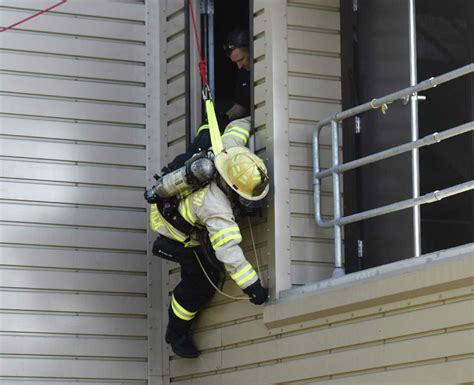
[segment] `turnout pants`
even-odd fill
[[[169,323],[168,327],[178,334],[183,334],[187,332],[191,326],[193,321],[205,304],[213,297],[215,290],[204,274],[196,258],[196,253],[204,267],[208,275],[217,287],[220,277],[220,272],[210,265],[202,254],[200,247],[186,248],[180,243],[160,235],[154,243],[153,248],[153,254],[162,258],[179,263],[181,268],[181,280],[174,289],[169,308]]]

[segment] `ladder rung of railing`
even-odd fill
[[[441,132],[432,134],[420,139],[392,148],[343,164],[339,163],[339,123],[345,119],[397,101],[404,101],[420,92],[465,75],[474,72],[474,64],[472,63],[458,69],[439,76],[431,78],[411,87],[406,88],[388,95],[345,111],[334,114],[319,122],[313,133],[313,159],[314,171],[313,175],[314,191],[315,219],[318,225],[322,227],[334,227],[335,247],[335,269],[332,277],[344,275],[344,271],[342,259],[342,226],[362,220],[429,203],[470,190],[474,190],[474,180],[417,197],[345,217],[341,215],[341,198],[340,177],[343,172],[350,170],[426,146],[432,145],[449,138],[474,130],[474,121]],[[323,221],[321,211],[321,179],[331,175],[333,179],[334,215],[332,220]],[[332,168],[320,170],[320,142],[319,137],[322,128],[331,123]]]

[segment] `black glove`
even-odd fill
[[[250,286],[242,290],[248,295],[249,295],[250,302],[254,304],[260,305],[267,301],[268,297],[268,289],[263,287],[260,282],[260,280],[258,280]]]
[[[158,197],[154,189],[155,186],[152,187],[148,189],[145,189],[144,196],[145,199],[148,203],[152,204],[157,202]]]

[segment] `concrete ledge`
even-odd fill
[[[427,255],[390,264],[347,275],[339,278],[327,280],[282,292],[279,300],[273,301],[264,307],[264,323],[270,329],[329,316],[425,295],[474,285],[474,243],[465,245]]]

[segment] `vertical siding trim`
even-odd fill
[[[267,1],[264,14],[266,43],[267,81],[267,123],[268,131],[267,146],[268,162],[272,173],[273,189],[273,198],[269,203],[269,223],[274,225],[269,230],[271,234],[270,255],[274,256],[270,263],[270,282],[272,298],[277,298],[280,292],[291,287],[290,227],[290,196],[289,173],[289,135],[288,128],[289,124],[288,103],[288,65],[287,54],[288,50],[287,35],[287,7],[286,0]]]
[[[160,75],[166,68],[166,52],[161,53],[161,48],[166,46],[166,36],[162,29],[165,8],[162,2],[147,1],[146,6],[146,49],[147,53],[146,64],[146,88],[147,92],[146,107],[147,153],[146,173],[148,186],[153,185],[154,180],[153,176],[161,162],[163,151],[163,146],[167,146],[167,140],[161,140],[162,136],[167,134],[167,128],[163,130],[161,116],[166,113],[166,102],[162,92],[166,84],[165,77]],[[147,225],[147,296],[148,326],[148,385],[162,385],[164,377],[169,366],[168,355],[163,349],[164,327],[166,321],[163,316],[164,298],[167,293],[166,286],[162,284],[165,274],[162,261],[154,257],[151,252],[153,242],[156,236]],[[148,219],[150,206],[147,204],[147,217]]]

